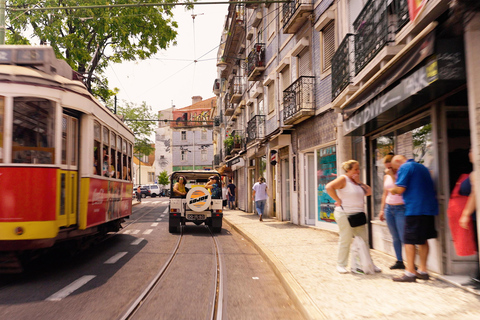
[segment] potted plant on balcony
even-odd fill
[[[240,135],[235,135],[233,138],[234,144],[234,148],[237,149],[241,149],[241,140],[242,140]]]
[[[234,143],[234,139],[230,134],[224,141],[224,143],[226,154],[229,154],[233,147]]]

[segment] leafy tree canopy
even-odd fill
[[[105,101],[116,93],[108,88],[108,81],[103,73],[110,62],[116,63],[149,58],[160,50],[175,44],[177,23],[172,20],[172,6],[158,7],[137,6],[139,7],[52,10],[44,11],[28,11],[24,12],[8,10],[7,25],[8,33],[7,44],[24,44],[28,42],[26,34],[33,34],[33,38],[38,38],[40,43],[52,46],[58,58],[66,60],[72,68],[84,76],[84,82],[90,92]],[[126,3],[134,3],[134,1],[123,0],[55,0],[8,0],[9,8],[65,7],[81,5],[106,5]],[[142,3],[150,3],[159,2],[158,0],[143,0]],[[173,3],[173,0],[162,0],[166,3]]]
[[[166,170],[165,170],[161,172],[160,173],[158,177],[158,183],[161,185],[168,185],[169,183],[169,179],[168,174]]]
[[[152,147],[152,143],[149,138],[152,135],[157,124],[155,121],[141,121],[144,120],[152,120],[156,119],[155,114],[150,106],[148,106],[145,101],[140,105],[124,101],[124,106],[119,106],[116,114],[123,116],[126,121],[127,126],[132,130],[135,136],[134,153],[137,154],[150,155],[154,151],[154,147]],[[138,121],[131,121],[133,120],[140,120]]]

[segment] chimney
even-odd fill
[[[204,99],[200,96],[193,96],[192,99],[192,105],[203,100]]]

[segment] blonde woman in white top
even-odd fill
[[[334,213],[335,219],[339,228],[339,244],[337,264],[337,271],[340,273],[348,273],[346,267],[348,263],[348,258],[353,236],[359,236],[364,240],[368,248],[367,227],[368,226],[364,225],[352,228],[349,223],[347,216],[364,211],[365,196],[371,195],[371,188],[359,180],[360,169],[358,161],[354,160],[350,160],[342,163],[342,168],[346,173],[338,177],[326,185],[326,190],[328,194],[335,202],[336,207]],[[374,266],[375,272],[381,272],[380,268]],[[356,270],[351,271],[356,272]]]

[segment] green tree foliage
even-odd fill
[[[116,114],[123,116],[126,121],[127,126],[132,130],[135,136],[134,153],[137,154],[150,155],[154,150],[152,143],[149,138],[153,133],[157,123],[154,121],[142,121],[145,120],[152,120],[156,119],[151,107],[144,102],[140,105],[124,101],[125,106],[119,106]]]
[[[163,185],[168,185],[170,181],[168,175],[167,171],[163,170],[165,171],[160,172],[159,176],[158,177],[158,184]]]
[[[44,11],[28,11],[24,12],[8,10],[7,25],[9,31],[8,44],[25,44],[25,34],[33,33],[33,37],[38,39],[40,44],[47,44],[52,46],[58,58],[66,60],[73,69],[83,75],[85,84],[90,92],[105,101],[116,93],[108,88],[108,81],[103,73],[110,62],[116,63],[149,58],[160,50],[175,44],[177,23],[172,20],[172,6],[158,7],[137,6],[139,7],[52,10]],[[8,0],[8,8],[62,7],[96,5],[108,5],[135,2],[124,0],[42,0]],[[142,3],[150,3],[159,2],[158,0],[143,0]],[[173,0],[164,0],[165,3],[173,3]]]

